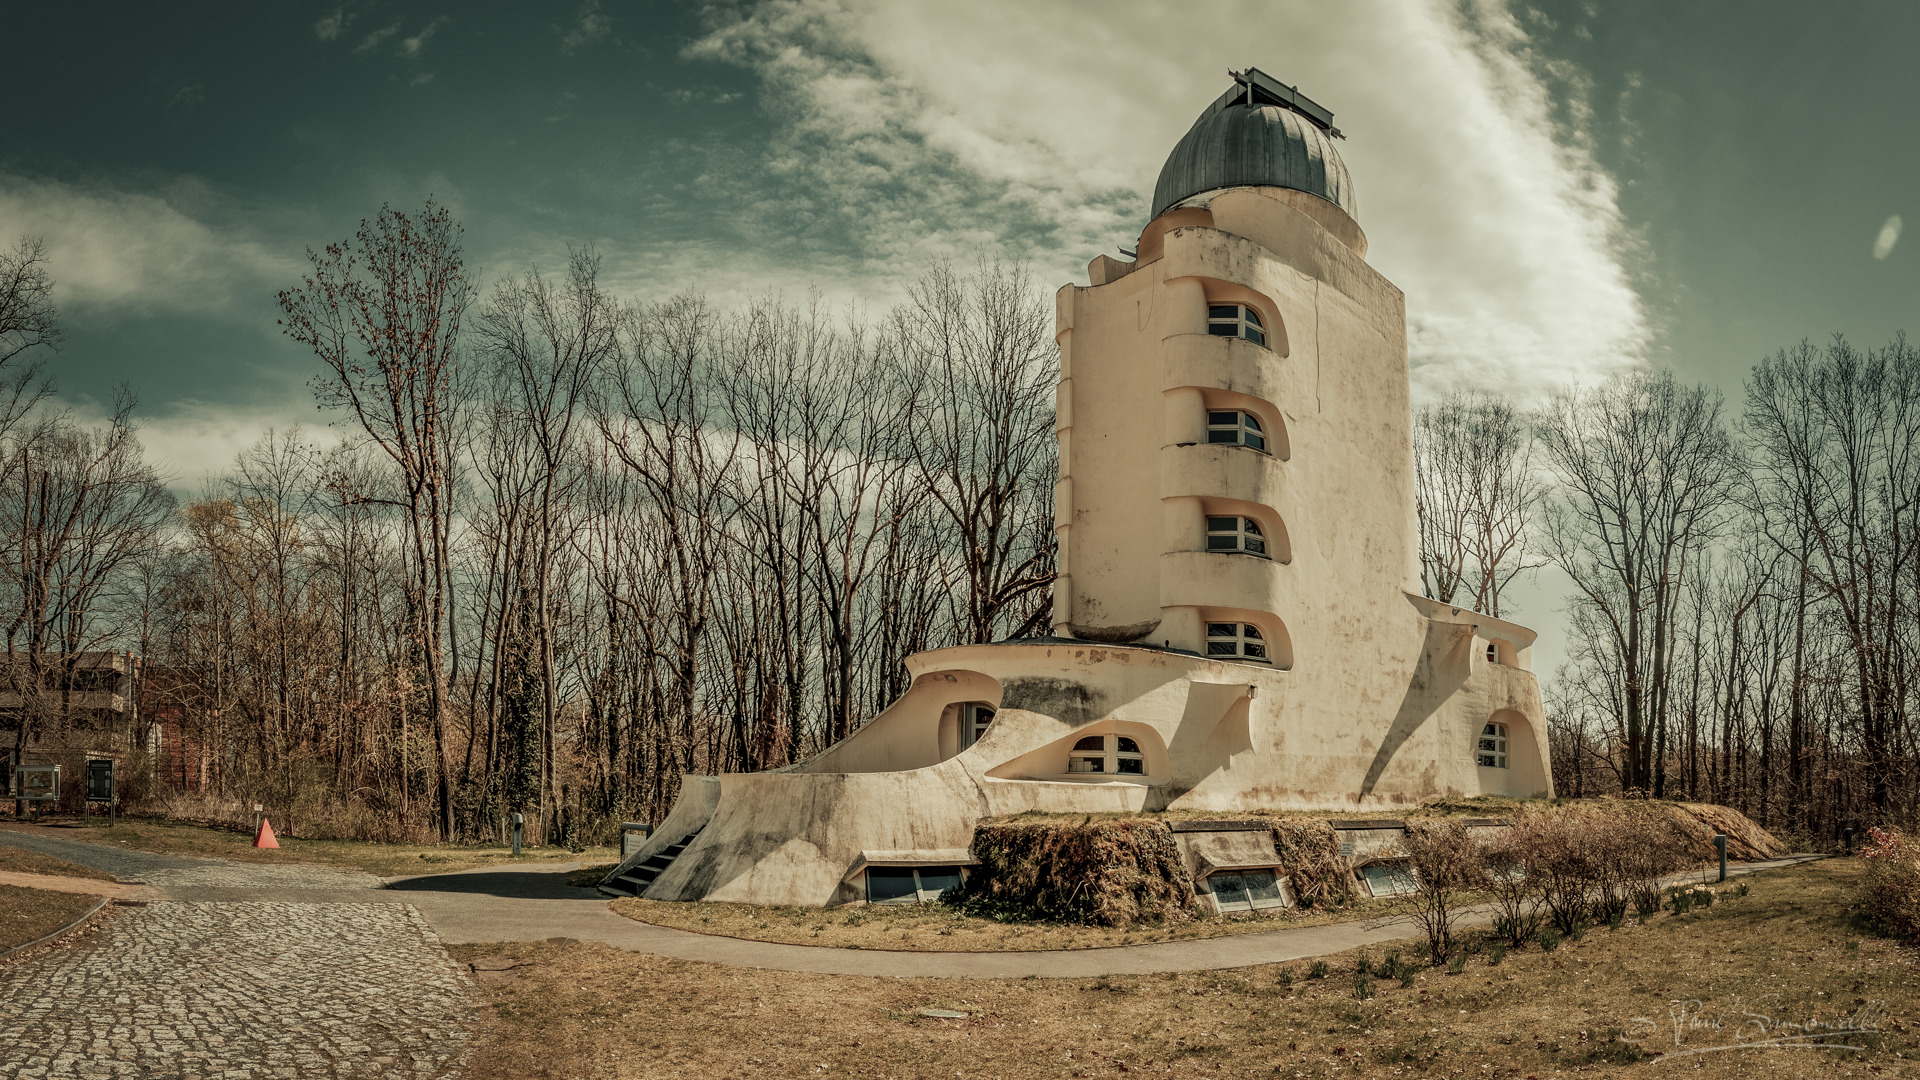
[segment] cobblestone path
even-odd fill
[[[85,942],[0,968],[0,1078],[139,1078],[143,1080],[304,1080],[309,1077],[452,1077],[467,1055],[478,997],[466,973],[451,960],[421,913],[370,875],[303,865],[270,866],[149,854],[4,830],[0,842],[27,847],[194,898],[200,890],[225,891],[227,900],[171,899],[128,908]],[[367,902],[310,902],[300,899],[307,889],[330,901],[364,891]]]
[[[49,1077],[235,1080],[320,1077],[442,1077],[452,1075],[465,1058],[476,998],[467,976],[451,961],[422,917],[409,905],[272,902],[216,903],[161,901],[123,913],[97,937],[39,960],[0,969],[0,1077]]]

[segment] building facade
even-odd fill
[[[963,872],[974,826],[984,817],[1025,811],[1342,810],[1407,807],[1438,797],[1552,794],[1540,692],[1529,666],[1531,630],[1420,597],[1403,294],[1368,264],[1351,180],[1337,153],[1331,113],[1259,71],[1245,72],[1203,114],[1166,160],[1146,227],[1129,259],[1095,258],[1087,287],[1068,285],[1057,294],[1059,479],[1053,637],[935,650],[910,657],[911,689],[865,727],[811,760],[772,772],[687,778],[679,802],[650,842],[610,876],[606,889],[663,899],[812,905],[922,897]]]

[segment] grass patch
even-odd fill
[[[280,849],[255,849],[251,834],[213,826],[122,817],[116,825],[51,822],[60,838],[154,853],[260,863],[301,862],[367,872],[384,878],[440,873],[483,867],[561,862],[579,859],[591,862],[618,858],[614,848],[591,848],[581,855],[556,847],[530,849],[516,860],[507,845],[466,845],[387,844],[347,840],[314,840],[279,838]],[[0,822],[0,828],[20,827]]]
[[[1857,864],[1835,861],[1766,874],[1749,891],[1684,916],[1660,915],[1564,943],[1551,955],[1533,947],[1509,951],[1495,968],[1484,951],[1468,955],[1456,976],[1423,965],[1409,982],[1377,978],[1370,997],[1356,996],[1357,952],[1328,958],[1339,978],[1287,979],[1295,966],[1275,965],[1214,972],[1075,980],[958,980],[914,977],[914,962],[902,957],[901,978],[865,978],[765,971],[673,960],[587,943],[454,945],[454,956],[471,964],[491,1007],[492,1030],[464,1074],[471,1080],[579,1077],[743,1077],[852,1075],[902,1077],[1114,1077],[1131,1075],[1461,1077],[1620,1075],[1620,1067],[1673,1052],[1671,1004],[1697,998],[1705,1008],[1828,1019],[1886,1003],[1859,1051],[1748,1048],[1687,1057],[1656,1067],[1700,1078],[1914,1075],[1919,998],[1912,955],[1890,940],[1852,935],[1845,920],[1849,891],[1860,873]],[[1736,1041],[1730,1027],[1684,1031],[1681,1049]],[[1658,1032],[1634,1044],[1618,1040],[1641,1016],[1659,1022]],[[965,1019],[928,1019],[927,1007],[965,1012]]]
[[[106,872],[31,850],[0,844],[0,871],[62,876],[114,882],[114,876]]]
[[[1283,928],[1398,916],[1412,911],[1415,903],[1407,898],[1389,898],[1300,911],[1273,910],[1231,916],[1201,915],[1183,922],[1115,927],[1024,920],[1011,913],[1003,919],[984,917],[954,905],[860,905],[837,909],[771,907],[726,903],[690,903],[618,898],[611,905],[616,913],[635,920],[695,932],[773,942],[842,948],[934,952],[1030,951],[1097,948],[1265,932]]]
[[[54,932],[82,915],[99,901],[93,896],[0,885],[0,949],[14,948]]]

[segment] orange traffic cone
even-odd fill
[[[254,848],[263,848],[278,849],[279,845],[269,821],[263,817],[253,843]]]

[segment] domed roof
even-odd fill
[[[1276,186],[1308,192],[1332,202],[1357,220],[1357,205],[1351,178],[1333,145],[1332,114],[1297,92],[1256,70],[1235,75],[1236,85],[1205,111],[1170,153],[1156,184],[1150,220],[1188,198],[1209,191],[1236,186]]]

